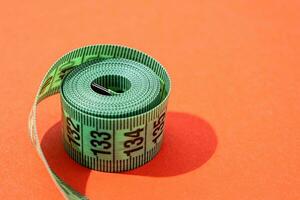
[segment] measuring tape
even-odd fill
[[[120,172],[136,168],[151,160],[158,152],[162,143],[168,98],[170,93],[170,80],[168,74],[161,64],[146,54],[131,48],[115,45],[94,45],[76,49],[66,54],[53,64],[45,76],[40,86],[29,116],[29,131],[32,142],[53,180],[66,199],[87,199],[68,185],[50,168],[41,148],[36,127],[36,108],[39,103],[46,98],[60,92],[62,112],[62,129],[64,148],[71,158],[80,164],[91,169],[107,172]]]

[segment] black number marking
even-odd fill
[[[142,149],[145,147],[142,146],[140,146],[133,149],[127,150],[124,151],[124,153],[128,156],[130,156],[131,153]]]
[[[139,137],[137,138],[133,138],[135,139],[125,141],[124,143],[124,147],[129,148],[133,145],[136,144],[136,146],[138,146],[143,143],[143,137]]]
[[[124,148],[128,150],[125,150],[124,153],[128,156],[129,156],[134,152],[144,148],[142,144],[143,144],[144,138],[139,134],[145,129],[143,128],[139,128],[135,130],[130,132],[127,132],[124,134],[125,136],[131,138],[124,142]]]
[[[94,148],[89,149],[93,152],[93,153],[96,157],[98,153],[101,154],[111,154],[111,152],[109,150],[111,147],[112,146],[110,142],[108,141],[111,139],[111,135],[109,133],[105,132],[103,132],[91,131],[90,134],[93,139],[90,142],[90,143]],[[95,149],[96,148],[98,149]]]
[[[40,93],[38,94],[43,94],[48,86],[49,86],[53,78],[53,76],[51,76],[48,78],[47,79],[41,88]]]
[[[72,122],[71,118],[67,117],[67,123],[69,126],[73,126],[71,127],[76,130],[77,132],[81,132],[79,131],[80,127],[79,124],[75,125],[76,124]]]
[[[70,143],[72,144],[72,143],[78,146],[80,146],[80,128],[79,124],[75,124],[71,119],[72,118],[67,117],[67,136],[68,138]]]
[[[162,135],[163,131],[165,117],[165,113],[163,113],[159,118],[158,120],[154,122],[153,126],[153,130],[154,129],[152,134],[154,138],[152,141],[155,143],[157,143],[158,138]]]
[[[64,65],[60,66],[59,73],[59,80],[57,81],[61,81],[65,76],[66,75],[71,71],[74,66],[75,63],[72,61],[68,61],[70,62],[63,64]]]

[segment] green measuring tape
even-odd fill
[[[62,181],[49,166],[41,148],[38,137],[36,125],[36,108],[39,102],[48,97],[60,92],[62,109],[62,130],[64,146],[70,157],[83,166],[96,170],[107,172],[120,172],[136,168],[151,160],[158,152],[162,143],[168,98],[170,93],[170,80],[165,68],[154,59],[144,53],[131,48],[115,45],[96,45],[79,48],[66,54],[53,64],[45,76],[40,86],[29,116],[29,131],[31,140],[55,183],[66,199],[87,199]]]

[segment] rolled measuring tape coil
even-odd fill
[[[55,183],[66,199],[87,199],[61,180],[49,166],[41,148],[36,127],[36,108],[39,102],[48,97],[60,92],[62,112],[62,130],[64,147],[70,157],[80,164],[91,169],[107,172],[120,172],[136,168],[151,160],[158,152],[162,143],[168,98],[170,93],[170,79],[164,67],[154,59],[142,52],[131,48],[115,45],[96,45],[79,48],[66,54],[53,64],[45,76],[40,86],[29,116],[29,131],[31,140]]]

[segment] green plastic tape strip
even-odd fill
[[[83,166],[96,170],[107,172],[120,172],[136,168],[151,160],[158,152],[162,143],[168,98],[170,93],[170,80],[168,74],[161,64],[146,54],[131,48],[115,45],[95,45],[79,48],[66,54],[53,64],[45,76],[40,86],[29,116],[29,131],[32,142],[55,183],[66,199],[87,199],[69,186],[51,170],[41,148],[36,127],[36,108],[39,102],[48,97],[60,92],[62,111],[62,131],[65,149],[71,158]]]

